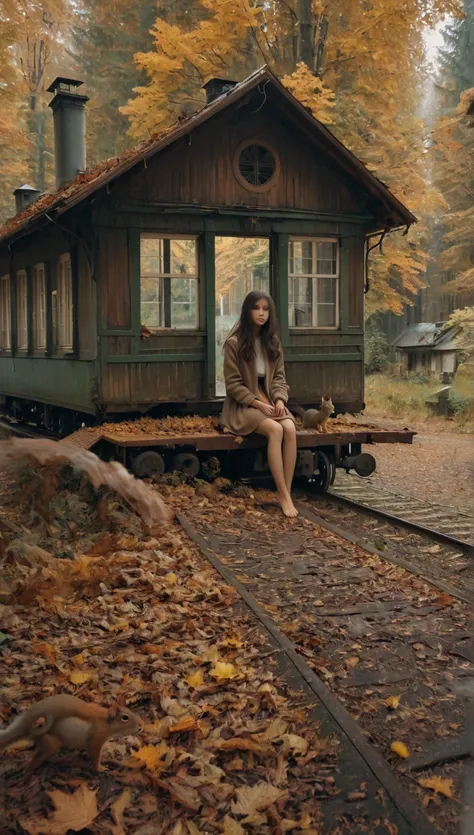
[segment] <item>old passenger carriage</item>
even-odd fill
[[[415,219],[378,179],[293,97],[266,67],[239,83],[216,78],[205,84],[207,101],[201,111],[162,134],[87,172],[86,168],[85,113],[87,98],[79,93],[80,82],[60,77],[52,84],[57,183],[57,193],[42,195],[28,185],[16,190],[18,212],[0,231],[0,393],[3,411],[63,435],[84,424],[130,414],[218,413],[223,392],[221,347],[227,331],[236,318],[243,297],[252,288],[269,290],[276,302],[293,404],[317,406],[323,393],[330,390],[337,412],[359,412],[363,405],[363,325],[368,237],[400,227],[408,227]],[[336,463],[351,451],[349,439],[327,447]],[[299,447],[313,449],[329,440],[299,437]]]

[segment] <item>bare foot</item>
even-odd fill
[[[294,518],[299,514],[293,503],[291,497],[285,498],[279,498],[280,504],[283,512],[286,517],[290,518]]]

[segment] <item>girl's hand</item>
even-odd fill
[[[285,405],[283,401],[279,399],[277,399],[275,403],[274,410],[274,412],[275,416],[280,417],[284,415],[285,411]]]
[[[272,417],[275,412],[275,408],[271,405],[263,402],[256,399],[253,403],[253,407],[259,410],[267,417]]]

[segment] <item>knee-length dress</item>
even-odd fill
[[[227,341],[224,348],[224,373],[226,388],[226,394],[221,419],[221,423],[234,434],[241,435],[247,435],[255,431],[264,420],[269,419],[262,412],[250,405],[254,399],[261,399],[256,368],[255,359],[248,362],[238,355],[238,337],[233,335]],[[284,366],[283,355],[280,344],[279,354],[275,360],[270,360],[265,356],[265,389],[272,406],[278,398],[285,404],[285,412],[281,417],[271,416],[273,420],[280,421],[285,419],[296,420],[286,407],[288,400],[289,387],[286,381]]]

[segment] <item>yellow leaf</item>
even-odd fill
[[[432,776],[434,777],[424,778],[419,780],[420,785],[425,788],[430,788],[437,794],[442,794],[451,799],[454,786],[452,779],[444,779],[438,776]]]
[[[217,661],[214,667],[210,671],[210,675],[216,679],[217,681],[221,681],[235,678],[238,674],[238,672],[233,664],[225,662]]]
[[[92,673],[78,671],[74,671],[69,675],[69,680],[72,684],[76,685],[80,685],[85,683],[93,678]]]
[[[199,669],[193,674],[187,677],[185,680],[189,686],[193,688],[197,688],[202,686],[204,682],[203,677],[203,671]]]
[[[398,707],[401,697],[400,695],[397,696],[389,696],[385,701],[384,699],[384,704],[389,708],[395,711]]]
[[[164,578],[165,582],[171,585],[174,585],[178,583],[178,577],[176,574],[172,573],[167,573]]]
[[[410,754],[408,749],[403,742],[396,741],[391,744],[391,751],[392,751],[402,758],[407,758]]]
[[[153,745],[144,746],[133,752],[133,756],[141,762],[144,763],[147,768],[154,771],[162,771],[165,767],[165,763],[163,762],[163,758],[169,750],[168,746],[163,743],[157,746]]]

